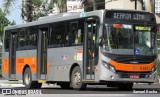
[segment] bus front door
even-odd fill
[[[84,81],[87,80],[89,80],[94,81],[95,79],[95,67],[97,63],[97,56],[98,58],[97,54],[98,50],[96,53],[96,38],[97,34],[96,36],[97,30],[97,24],[96,20],[89,20],[91,21],[86,21],[85,26],[85,33],[84,46],[83,50],[84,48],[83,63],[84,61],[83,65],[84,63],[83,68],[83,77]]]
[[[47,37],[48,27],[44,27],[46,28],[39,28],[38,37],[38,46],[37,59],[38,57],[37,64],[38,62],[37,67],[38,79],[41,80],[46,80],[47,78]]]
[[[11,33],[10,36],[9,50],[9,80],[15,80],[16,78],[16,52],[17,38],[17,33],[13,32],[15,33]]]

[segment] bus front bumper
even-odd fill
[[[106,81],[121,82],[129,82],[144,83],[152,83],[156,82],[157,78],[157,70],[151,73],[134,73],[120,72],[114,72],[110,71],[105,68],[104,67],[100,73],[100,77],[99,75],[101,81]],[[130,77],[133,76],[136,75],[139,77]]]

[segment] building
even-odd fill
[[[84,8],[82,4],[82,0],[67,0],[67,12],[83,12],[84,10]]]
[[[151,12],[155,13],[156,18],[158,26],[159,24],[160,26],[160,0],[144,0],[144,2],[145,10]]]
[[[81,0],[67,0],[67,12],[83,12],[84,10],[84,8]],[[52,14],[49,15],[52,15],[59,14],[60,12],[57,6],[56,7],[56,3],[54,6],[55,6],[52,11]]]
[[[155,0],[155,13],[160,13],[160,0]]]
[[[143,10],[142,1],[143,0],[136,0],[138,1],[134,0],[105,0],[105,9],[128,9],[135,10],[133,9],[139,10]]]

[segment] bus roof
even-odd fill
[[[149,12],[136,10],[132,10],[116,9],[102,9],[104,10],[99,10],[88,12],[80,12],[78,13],[74,12],[64,13],[56,15],[47,16],[39,18],[37,21],[30,22],[22,24],[10,26],[5,27],[5,30],[15,29],[20,28],[32,26],[47,24],[55,22],[62,21],[70,20],[80,18],[92,16],[103,16],[103,12],[106,10],[115,11],[125,11],[138,12],[151,13]]]

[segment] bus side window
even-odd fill
[[[18,48],[16,49],[21,50],[25,50],[26,48],[26,42],[27,44],[26,38],[27,32],[26,34],[26,29],[23,28],[19,30],[18,39]]]
[[[64,45],[64,40],[65,26],[65,22],[61,22],[53,24],[52,24],[50,29],[49,38],[49,47],[63,47]]]
[[[70,21],[69,24],[71,25],[68,25],[67,30],[66,41],[67,39],[67,45],[72,46],[78,45],[82,45],[83,43],[83,35],[84,25],[84,21],[82,20],[77,20],[75,21]]]
[[[27,48],[30,49],[36,49],[37,45],[37,40],[38,28],[36,27],[29,27],[28,32],[28,36],[27,40],[28,38]]]
[[[5,31],[5,42],[4,40],[5,46],[5,51],[8,52],[9,51],[9,47],[10,37],[10,31]]]

